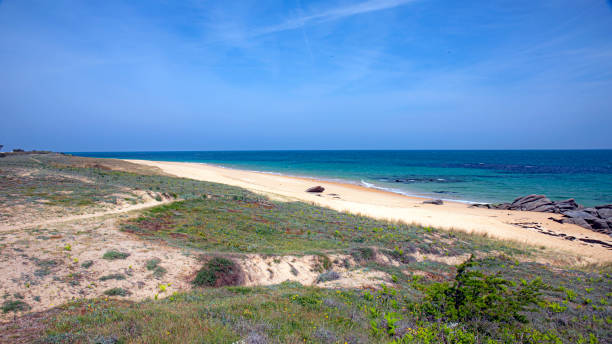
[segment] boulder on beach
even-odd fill
[[[598,216],[599,217],[603,219],[607,219],[611,221],[612,221],[612,204],[607,204],[609,205],[598,206],[594,208],[597,210]]]
[[[429,200],[423,201],[423,204],[427,204],[442,205],[443,203],[443,201],[439,199],[431,199],[433,200]]]
[[[306,192],[315,193],[322,193],[325,189],[324,187],[320,186],[313,186],[315,187],[308,188],[306,191]]]

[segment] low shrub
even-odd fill
[[[118,280],[124,280],[126,279],[125,275],[118,273],[114,273],[116,274],[111,274],[103,276],[99,278],[100,281],[104,281],[113,279]]]
[[[515,322],[526,323],[527,319],[523,313],[535,310],[532,306],[536,306],[540,298],[540,290],[545,286],[539,278],[529,282],[523,281],[518,287],[515,282],[502,278],[500,272],[490,275],[470,268],[476,266],[477,262],[472,258],[459,266],[453,284],[445,283],[434,283],[425,290],[426,300],[422,304],[422,310],[428,315],[437,319],[443,317],[451,321],[470,322],[474,320],[511,324]]]
[[[161,278],[167,271],[167,270],[158,264],[162,261],[158,258],[152,258],[146,262],[146,266],[147,270],[152,271],[153,271],[153,275],[157,278]]]
[[[215,257],[208,261],[198,272],[193,282],[197,286],[203,286],[214,287],[238,285],[242,282],[242,272],[239,266],[231,260],[220,257]]]
[[[0,308],[1,309],[3,313],[22,311],[26,311],[30,309],[31,307],[25,302],[21,300],[8,300],[3,302],[2,306]]]
[[[351,251],[350,253],[356,262],[365,262],[373,260],[375,257],[375,250],[369,247],[359,247],[361,248],[356,248]]]
[[[331,270],[330,270],[319,275],[316,281],[316,283],[320,283],[330,281],[339,279],[341,277],[339,273],[335,271]]]
[[[95,263],[91,260],[88,260],[84,262],[80,265],[84,268],[87,269],[93,265]]]
[[[109,289],[104,292],[105,295],[110,296],[126,296],[131,294],[130,292],[122,288],[117,288],[119,287],[115,288]]]
[[[108,260],[126,259],[131,254],[127,253],[114,250],[109,250],[104,254],[102,258]]]

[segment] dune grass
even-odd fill
[[[226,343],[357,343],[612,343],[612,277],[608,266],[592,266],[581,270],[513,260],[512,255],[537,255],[537,250],[476,235],[448,232],[406,224],[372,219],[298,202],[276,202],[240,188],[142,172],[129,172],[128,164],[116,163],[122,170],[83,166],[82,161],[63,156],[45,155],[29,161],[0,160],[3,177],[23,168],[34,169],[45,175],[65,175],[89,180],[90,196],[98,202],[119,189],[150,191],[182,199],[174,203],[155,207],[121,223],[121,229],[146,239],[159,240],[196,254],[233,257],[244,252],[266,254],[320,254],[318,272],[326,274],[332,265],[328,257],[332,252],[352,255],[359,268],[385,271],[392,277],[392,283],[379,290],[324,289],[287,283],[266,287],[197,287],[192,291],[135,303],[116,299],[128,295],[127,290],[109,289],[103,298],[77,301],[63,306],[44,321],[43,343],[73,342],[150,343],[185,342]],[[482,257],[466,268],[475,273],[467,279],[458,278],[458,267],[431,260],[415,260],[416,253],[427,256],[452,257],[474,253]],[[232,269],[222,260],[210,266],[205,263],[202,276],[204,286],[216,285],[217,273]],[[521,305],[515,296],[537,277],[541,279],[531,303]],[[11,312],[28,308],[9,295],[4,298],[3,311]],[[467,307],[460,296],[465,294],[476,295],[475,308]],[[397,265],[385,265],[375,259],[377,254],[388,255]],[[144,261],[144,268],[155,273],[161,261]],[[63,188],[59,180],[47,179],[40,188],[50,182],[56,192]],[[17,191],[19,198],[34,203],[23,191]],[[490,298],[502,306],[491,308],[486,301]],[[458,285],[459,281],[472,287],[468,290]]]

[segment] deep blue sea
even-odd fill
[[[315,177],[322,179],[343,181],[405,194],[471,202],[508,202],[519,196],[533,193],[546,195],[553,200],[573,198],[585,206],[612,203],[612,150],[583,150],[467,151],[411,151],[189,151],[181,152],[117,152],[71,153],[80,156],[110,158],[192,162],[202,162],[240,169],[280,173],[287,175]]]

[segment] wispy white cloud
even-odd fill
[[[297,29],[306,25],[327,22],[341,19],[357,15],[394,8],[416,1],[417,0],[370,0],[356,4],[329,9],[321,12],[290,19],[282,23],[259,29],[254,32],[254,36],[264,35],[279,32]]]

